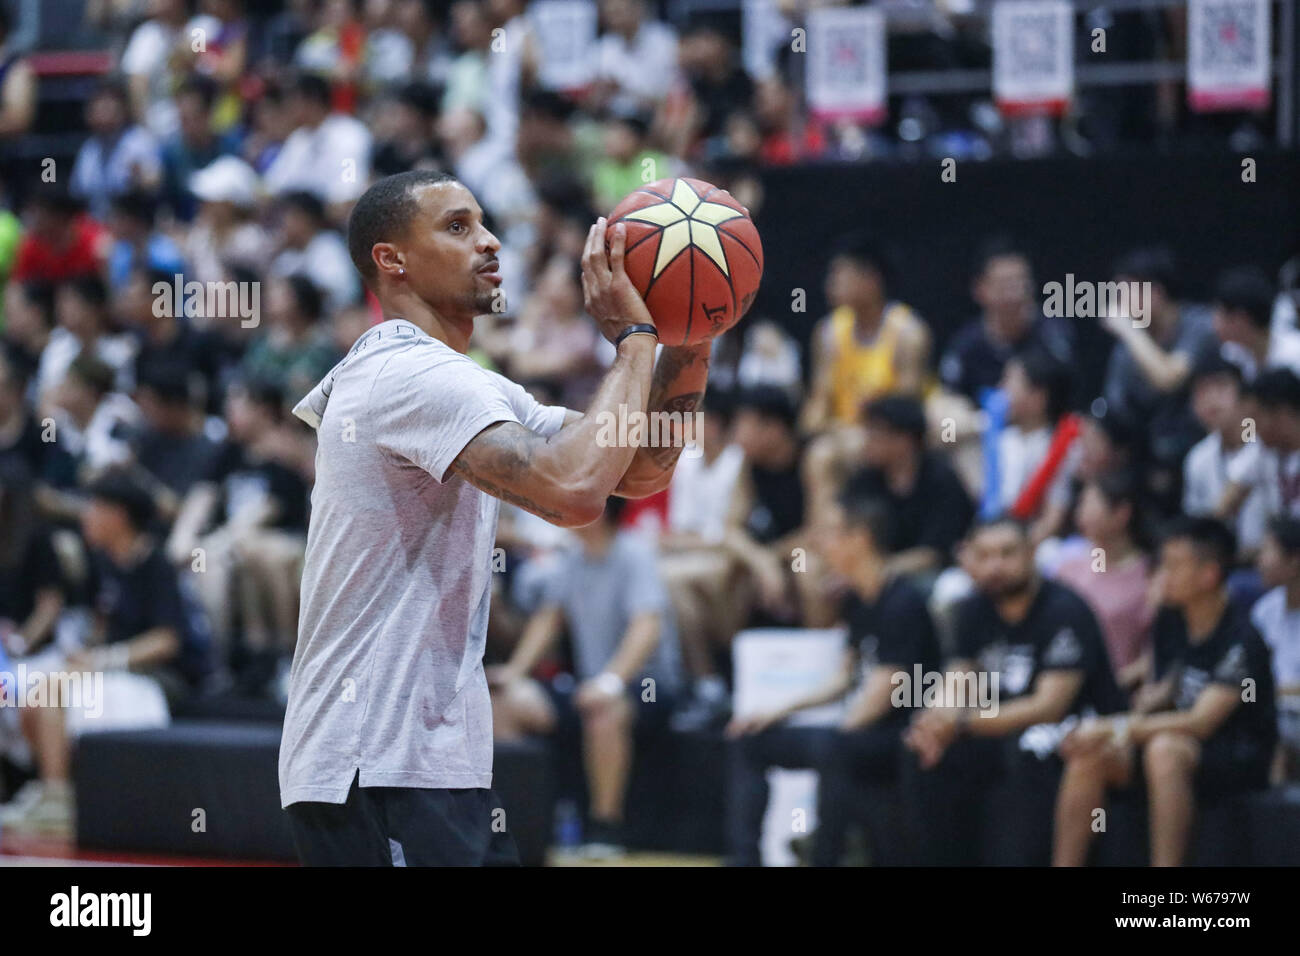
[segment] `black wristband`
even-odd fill
[[[656,326],[649,324],[641,323],[629,326],[619,333],[614,342],[616,348],[620,345],[623,340],[632,335],[641,333],[654,335],[657,340],[658,336]]]

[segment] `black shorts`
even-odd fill
[[[514,841],[507,828],[505,812],[494,791],[487,789],[439,789],[372,787],[361,788],[355,777],[345,803],[298,802],[287,807],[299,860],[305,866],[518,866],[520,861]]]
[[[1267,788],[1272,757],[1272,751],[1249,740],[1228,738],[1213,734],[1209,739],[1201,743],[1199,760],[1193,778],[1193,790],[1201,799],[1214,799],[1242,792]],[[1131,784],[1145,792],[1145,772],[1142,748],[1133,748]]]

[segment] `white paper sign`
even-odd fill
[[[886,55],[884,18],[878,10],[865,7],[811,9],[806,18],[807,28],[807,100],[810,111],[816,118],[829,121],[847,119],[869,123],[880,123],[886,116]]]
[[[597,25],[597,7],[591,0],[537,0],[526,9],[538,46],[538,83],[546,89],[563,91],[579,89],[589,84],[593,76]]]
[[[1268,0],[1191,0],[1189,7],[1188,32],[1188,101],[1193,109],[1201,111],[1267,108],[1270,100],[1271,9]]]
[[[993,87],[995,99],[1003,112],[1012,115],[1058,113],[1064,110],[1072,96],[1074,76],[1074,9],[1069,0],[1000,0],[993,6]]]
[[[846,646],[845,629],[802,629],[764,628],[746,630],[737,634],[733,642],[734,696],[734,713],[742,716],[775,709],[826,684],[840,671]],[[844,703],[840,701],[803,711],[789,718],[787,726],[831,726],[843,715]]]

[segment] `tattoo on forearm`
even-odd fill
[[[476,439],[474,453],[480,460],[476,465],[463,453],[452,462],[453,470],[479,489],[502,500],[526,509],[552,522],[563,521],[563,515],[503,486],[498,479],[504,477],[511,480],[524,477],[531,468],[534,449],[531,440],[534,436],[525,430],[511,429],[498,427],[487,429]]]

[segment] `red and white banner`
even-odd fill
[[[1198,111],[1263,109],[1269,106],[1271,87],[1271,13],[1269,0],[1190,0],[1188,21],[1188,98],[1191,108]]]
[[[999,108],[1009,115],[1058,114],[1065,110],[1073,94],[1074,76],[1074,7],[1068,0],[998,0],[992,11],[993,43],[993,92]]]
[[[581,89],[591,83],[595,62],[595,46],[597,35],[597,7],[591,0],[537,0],[528,6],[527,12],[538,46],[538,81],[543,88],[564,91]]]
[[[811,114],[817,119],[829,121],[848,119],[873,124],[883,121],[886,115],[886,57],[884,16],[877,10],[865,7],[831,7],[810,10],[806,18],[807,44],[806,97]]]

